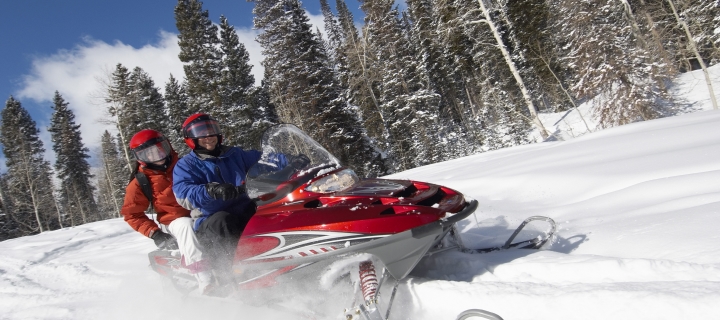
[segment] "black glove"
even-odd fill
[[[214,182],[212,182],[205,185],[206,190],[210,196],[214,199],[218,199],[225,200],[235,199],[242,195],[246,193],[246,189],[244,185],[238,186],[234,186],[233,184],[225,183],[221,184]]]
[[[303,154],[300,154],[296,156],[292,156],[290,160],[290,165],[294,168],[299,170],[305,167],[309,164],[311,163],[311,161],[307,156]]]
[[[235,188],[239,195],[246,194],[247,190],[246,191],[246,187],[243,183],[243,185],[237,186],[235,186]]]
[[[179,248],[176,239],[171,235],[167,233],[157,230],[152,234],[151,238],[159,249],[173,250],[177,250]]]

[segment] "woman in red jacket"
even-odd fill
[[[193,220],[189,211],[178,204],[172,190],[173,169],[178,160],[178,156],[164,136],[155,130],[146,129],[135,134],[130,141],[130,148],[137,161],[134,175],[127,187],[123,206],[121,212],[126,222],[135,230],[152,239],[160,249],[179,250],[187,267],[194,273],[199,285],[200,292],[208,295],[214,286],[213,279],[209,263],[203,257],[200,245],[193,229]],[[151,204],[157,214],[157,222],[167,227],[169,234],[163,231],[156,222],[150,219],[145,212]],[[145,188],[152,195],[146,195],[141,185],[144,179],[150,186]]]

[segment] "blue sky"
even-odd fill
[[[163,88],[171,73],[177,78],[182,78],[182,65],[177,57],[178,52],[174,14],[175,0],[2,0],[0,4],[0,38],[3,44],[0,48],[0,94],[3,98],[0,108],[4,108],[5,102],[11,95],[21,102],[37,123],[47,150],[45,158],[55,163],[46,129],[52,111],[51,100],[55,90],[59,91],[76,114],[76,120],[81,126],[84,144],[94,152],[98,145],[101,132],[113,127],[101,121],[108,116],[103,113],[104,107],[99,103],[100,83],[118,62],[130,69],[139,66],[152,76],[157,87]],[[254,40],[258,32],[252,29],[252,10],[255,4],[242,0],[207,0],[202,2],[212,21],[218,24],[220,15],[226,16],[249,51],[254,73],[259,83],[262,74],[260,48]],[[310,14],[311,22],[322,28],[322,19],[317,0],[302,2]],[[346,0],[358,20],[361,14],[357,0]],[[4,159],[0,159],[0,170],[4,169]]]

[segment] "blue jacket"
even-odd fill
[[[206,155],[198,155],[192,152],[178,161],[173,171],[173,191],[178,203],[188,210],[199,209],[200,215],[193,226],[195,230],[209,216],[219,211],[226,211],[232,214],[241,214],[249,206],[251,201],[246,194],[236,199],[226,200],[213,199],[204,188],[208,182],[229,183],[239,186],[243,184],[248,169],[258,162],[261,156],[261,152],[254,150],[244,150],[237,147],[229,147],[223,146],[223,152],[217,157]]]

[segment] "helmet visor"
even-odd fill
[[[163,140],[157,142],[146,147],[142,146],[133,150],[134,153],[137,160],[144,162],[149,163],[155,162],[163,160],[169,156],[171,151],[171,147],[167,141],[163,139]]]
[[[211,136],[218,135],[222,134],[218,125],[216,121],[212,119],[204,119],[199,121],[190,123],[184,130],[184,136],[188,138],[199,138]]]

